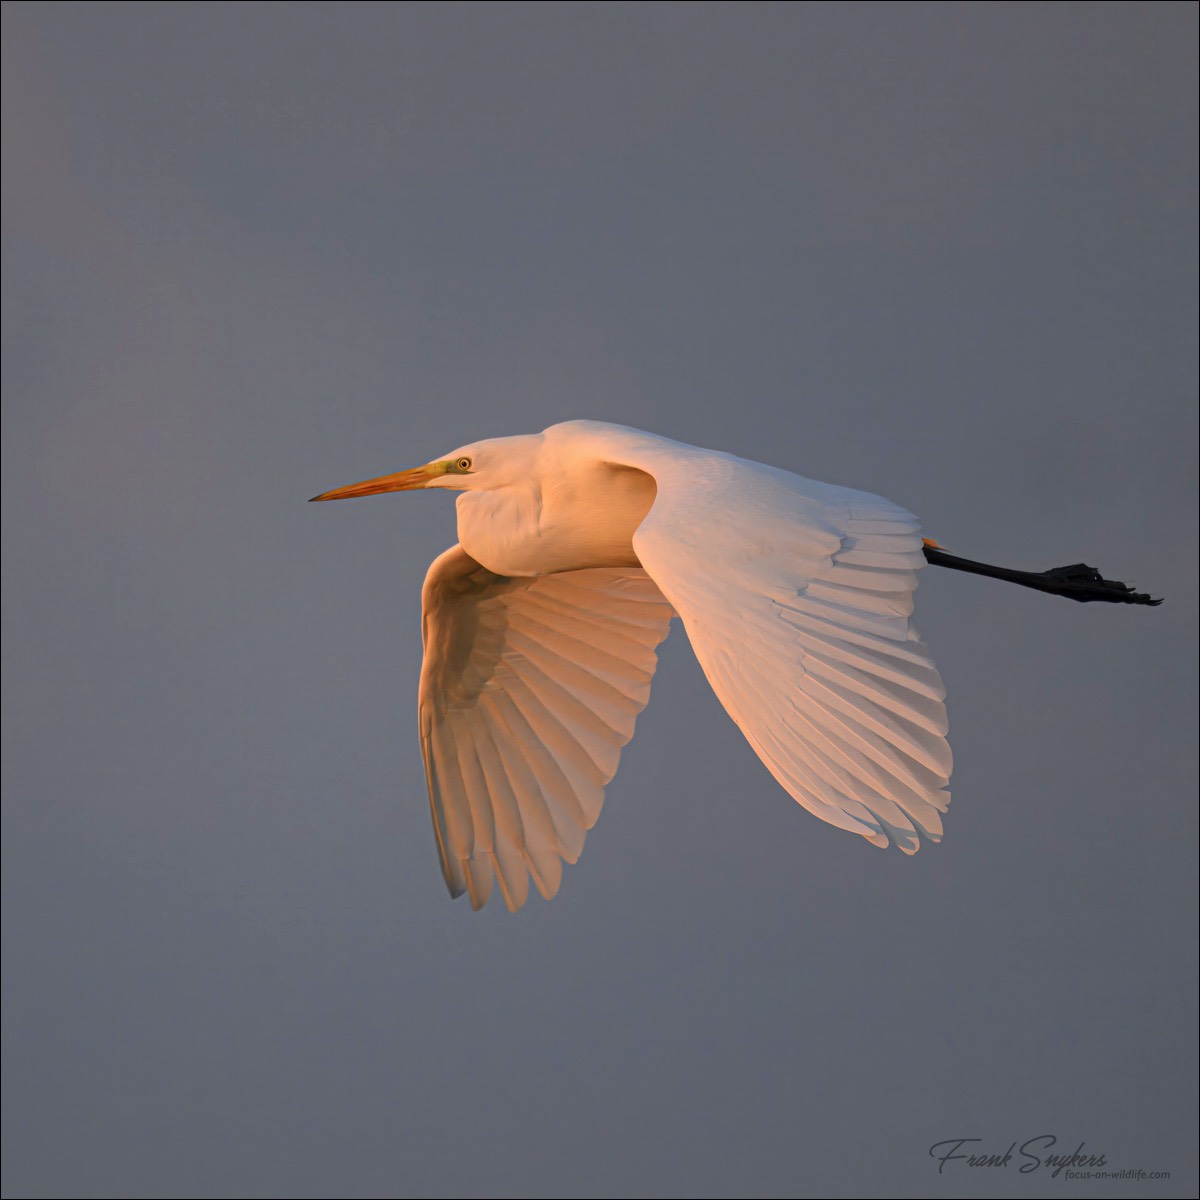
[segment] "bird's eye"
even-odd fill
[[[468,457],[461,457],[456,461],[455,466],[458,471],[468,471],[472,465],[472,460]]]

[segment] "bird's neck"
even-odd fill
[[[598,463],[590,469],[557,476],[545,481],[530,481],[498,489],[462,492],[457,501],[458,535],[464,550],[488,569],[502,575],[536,575],[601,566],[638,566],[631,537],[653,503],[656,488],[650,476],[640,471]]]

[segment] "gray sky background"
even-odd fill
[[[1192,4],[5,5],[5,1196],[1195,1196],[1195,8]],[[1079,605],[946,571],[924,573],[917,614],[948,685],[956,773],[945,842],[908,860],[817,822],[782,793],[709,693],[680,628],[665,646],[654,693],[583,856],[552,903],[476,914],[447,898],[436,863],[415,731],[420,579],[454,537],[453,505],[437,494],[308,507],[314,491],[418,463],[473,438],[537,430],[573,416],[617,421],[880,493],[920,513],[930,536],[969,556],[1035,569],[1082,560],[1168,598],[1160,610]],[[1043,1133],[1170,1181],[1091,1183],[934,1163],[931,1143],[972,1136],[996,1152]]]

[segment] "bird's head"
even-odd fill
[[[457,491],[486,490],[509,486],[529,479],[535,470],[537,454],[543,435],[522,435],[486,440],[464,446],[421,466],[334,489],[312,497],[312,501],[326,501],[367,496],[399,491],[440,488]]]

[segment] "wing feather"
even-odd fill
[[[611,425],[572,421],[552,428],[589,441],[594,455],[614,465],[646,472],[655,481],[655,500],[632,540],[638,559],[681,618],[702,667],[722,704],[780,784],[814,815],[873,841],[914,853],[923,838],[940,840],[951,765],[942,680],[910,620],[918,572],[925,564],[917,519],[882,497],[803,479],[788,472]]]
[[[502,729],[500,744],[518,743],[526,746],[522,774],[540,829],[542,845],[553,848],[566,862],[575,863],[583,850],[583,832],[590,827],[576,794],[577,785],[559,764],[542,741],[542,736],[526,719],[510,695],[494,691],[487,699],[493,718]]]
[[[563,861],[577,862],[587,832],[598,818],[605,790],[647,698],[657,661],[655,649],[666,635],[673,611],[647,573],[637,568],[595,568],[534,577],[505,577],[489,572],[456,545],[432,563],[423,592],[424,659],[419,696],[419,720],[431,809],[443,873],[452,895],[468,894],[474,909],[486,903],[494,885],[511,911],[526,903],[530,879],[545,898],[553,897],[560,885]]]

